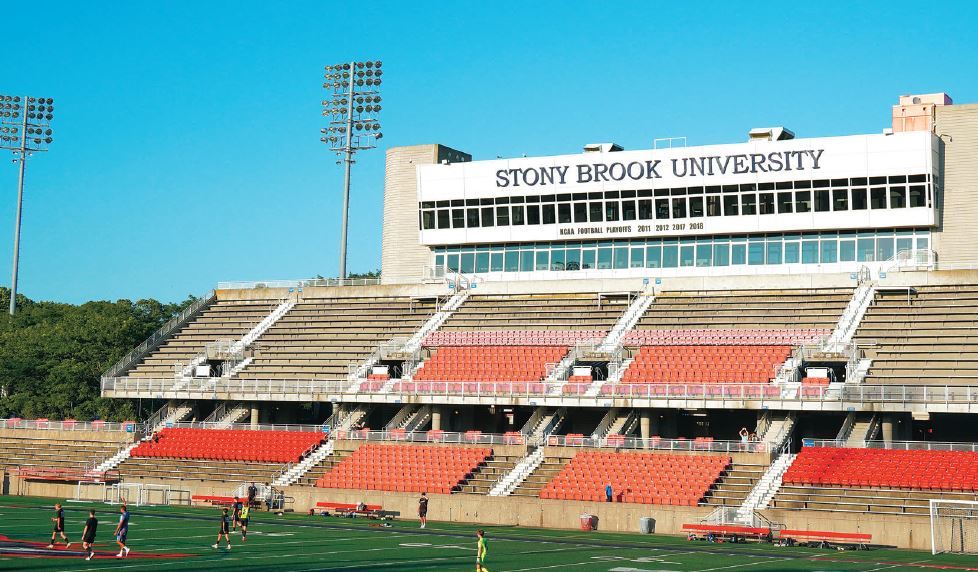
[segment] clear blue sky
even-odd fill
[[[492,2],[425,3],[418,2],[206,2],[6,3],[0,93],[34,94],[56,98],[55,139],[51,152],[30,160],[25,208],[20,291],[33,298],[66,301],[154,297],[171,301],[206,291],[219,280],[336,276],[342,172],[319,139],[322,66],[355,58],[383,59],[385,68],[382,146],[361,155],[354,171],[349,267],[356,272],[379,268],[384,150],[387,146],[440,142],[482,158],[576,152],[585,142],[614,141],[630,149],[648,147],[655,137],[686,136],[690,145],[740,141],[752,126],[787,125],[801,137],[876,132],[889,125],[890,108],[899,94],[947,91],[958,103],[978,102],[977,3],[823,2],[720,3]],[[16,179],[14,164],[0,162],[0,284],[9,285]]]

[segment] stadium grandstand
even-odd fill
[[[159,407],[150,418],[113,426],[0,419],[0,455],[14,493],[71,497],[80,481],[170,486],[201,502],[238,495],[252,481],[298,512],[335,503],[378,505],[412,518],[420,491],[429,493],[431,519],[551,527],[577,527],[580,513],[595,515],[602,530],[636,530],[639,517],[654,517],[659,534],[727,527],[868,534],[874,544],[930,549],[929,501],[978,501],[978,260],[973,247],[978,185],[978,104],[957,105],[944,93],[901,96],[880,134],[799,139],[786,127],[751,129],[744,143],[627,151],[613,144],[586,145],[582,154],[480,161],[440,144],[387,150],[382,275],[377,279],[222,282],[102,375],[102,397],[149,400]]]

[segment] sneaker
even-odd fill
[[[50,544],[46,547],[49,549],[53,549],[55,547],[54,544]]]
[[[124,550],[124,556],[127,557],[130,551],[130,549],[129,547],[125,547]]]
[[[218,548],[218,544],[213,544],[212,547],[213,549],[217,549]]]
[[[92,558],[94,554],[93,552],[90,552],[85,558],[86,561],[90,561]]]
[[[122,558],[123,554],[121,551],[119,551],[121,552],[116,555],[116,558]]]
[[[72,543],[71,542],[67,542],[66,545],[66,549],[71,547]]]
[[[230,544],[227,545],[227,550],[231,550],[231,548],[232,548]]]

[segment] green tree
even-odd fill
[[[100,374],[194,300],[190,298],[181,303],[169,304],[153,300],[92,301],[79,305],[34,301],[18,295],[18,314],[12,317],[4,311],[0,317],[0,417],[19,416],[25,418],[75,419],[85,420],[96,418],[111,420],[133,419],[136,414],[132,401],[100,398]],[[0,308],[7,309],[9,302],[9,289],[0,288]]]

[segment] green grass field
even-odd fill
[[[67,531],[72,542],[78,542],[88,507],[95,507],[100,521],[96,559],[87,562],[81,558],[80,543],[57,551],[60,557],[15,555],[43,549],[50,537],[53,499],[0,497],[0,534],[9,540],[0,541],[0,570],[162,570],[169,571],[235,569],[259,571],[369,570],[388,571],[423,570],[474,570],[475,526],[431,522],[424,531],[414,521],[394,522],[391,528],[378,527],[371,521],[289,515],[282,517],[260,512],[254,513],[247,543],[241,543],[240,534],[232,535],[233,550],[211,549],[218,527],[219,510],[170,507],[133,507],[129,543],[133,553],[124,561],[113,557],[117,551],[111,535],[119,508],[103,504],[65,503]],[[835,570],[904,572],[940,569],[978,570],[978,559],[898,550],[844,551],[780,547],[752,544],[709,544],[666,536],[568,531],[485,526],[489,543],[488,570],[517,572],[566,570],[611,572],[761,570],[765,572]]]

